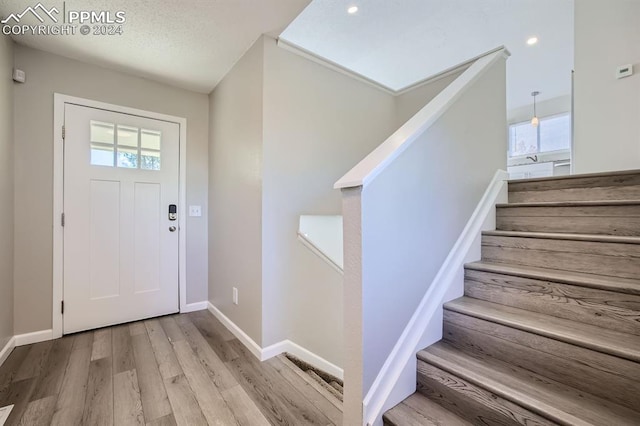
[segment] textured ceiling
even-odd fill
[[[123,71],[191,90],[206,93],[210,92],[258,37],[264,33],[276,36],[301,12],[310,0],[128,0],[65,0],[40,0],[47,10],[57,7],[60,18],[64,11],[124,11],[126,18],[123,28],[123,35],[25,35],[13,36],[14,40],[22,44],[68,57]],[[29,6],[35,7],[39,0],[1,0],[0,5],[0,15],[3,19],[12,13],[19,13]],[[19,24],[40,24],[32,14],[26,14]]]
[[[506,46],[512,54],[508,62],[508,108],[514,108],[531,103],[530,93],[534,90],[542,91],[539,101],[570,93],[570,77],[573,66],[573,0],[314,0],[289,26],[280,36],[284,41],[351,70],[393,90],[399,90],[501,45]],[[532,35],[539,37],[539,44],[529,47],[525,41]],[[353,5],[359,6],[358,13],[351,15],[346,13],[347,8]]]
[[[286,27],[280,37],[287,42],[340,65],[394,90],[398,90],[501,45],[505,45],[512,53],[508,66],[508,107],[515,108],[530,103],[532,90],[542,91],[539,101],[570,93],[570,72],[573,66],[573,0],[315,0],[309,4],[309,0],[111,0],[40,0],[47,9],[54,7],[61,11],[124,11],[126,16],[122,35],[86,35],[60,36],[26,35],[12,36],[17,42],[39,49],[204,93],[210,92],[258,37],[264,33],[276,36]],[[3,18],[37,4],[39,0],[1,0],[0,14]],[[539,37],[539,43],[531,48],[525,44],[531,34]],[[39,24],[34,16],[27,14],[20,23]],[[346,13],[347,7],[358,5],[360,10],[352,16]]]

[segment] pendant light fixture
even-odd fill
[[[533,116],[531,120],[531,125],[534,127],[538,127],[539,123],[539,120],[537,116],[536,109],[536,98],[540,93],[539,91],[535,91],[530,94],[533,96]]]

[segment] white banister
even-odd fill
[[[504,173],[495,172],[506,168],[507,135],[506,112],[506,60],[509,54],[503,47],[478,59],[398,130],[340,179],[334,186],[342,190],[343,205],[345,362],[344,425],[381,425],[382,412],[416,390],[415,349],[441,338],[442,330],[442,302],[461,295],[463,284],[463,264],[478,255],[480,230],[491,227],[491,212],[496,200],[504,201]]]
[[[508,173],[503,170],[498,170],[463,230],[408,323],[364,399],[363,405],[367,424],[373,424],[387,410],[393,407],[406,396],[398,382],[402,375],[415,372],[415,357],[417,351],[440,340],[442,336],[442,322],[441,317],[442,305],[447,301],[462,295],[463,287],[464,264],[478,260],[481,254],[481,231],[495,229],[495,204],[509,202],[507,189]],[[394,400],[393,393],[397,394]]]

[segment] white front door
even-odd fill
[[[64,304],[63,331],[69,333],[177,312],[179,308],[178,263],[178,230],[177,209],[179,190],[179,125],[175,123],[65,103],[64,180]]]

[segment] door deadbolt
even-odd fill
[[[170,204],[168,210],[168,218],[170,221],[174,221],[177,220],[177,206],[174,204]]]

